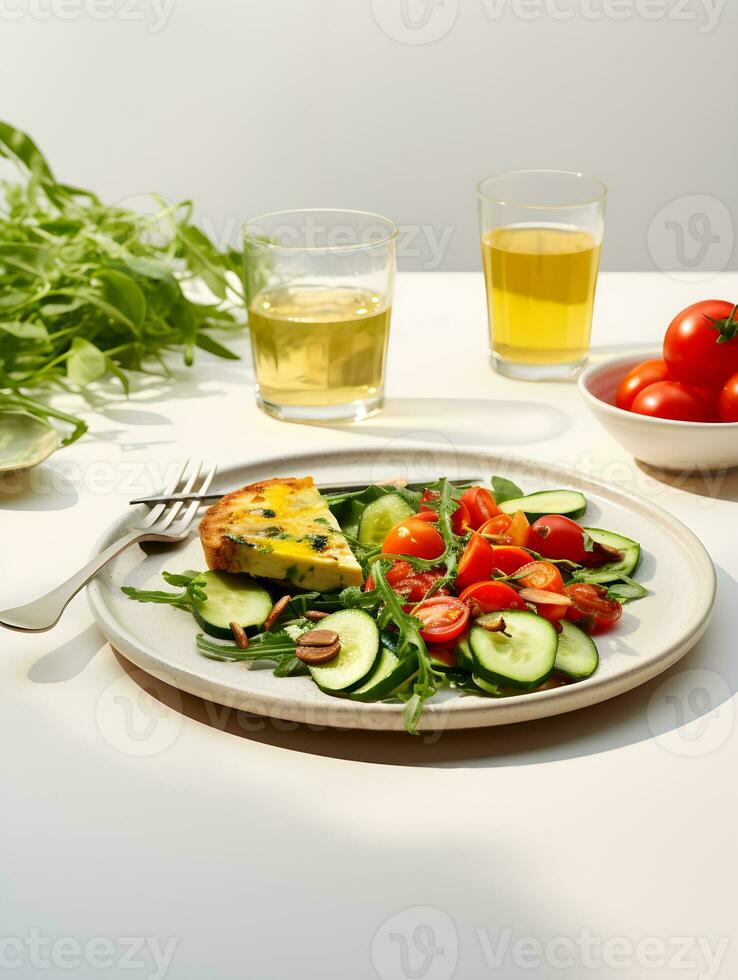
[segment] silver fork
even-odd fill
[[[44,632],[56,625],[69,602],[100,570],[129,546],[144,542],[177,542],[186,539],[200,503],[194,500],[178,518],[185,505],[183,501],[156,505],[140,523],[129,526],[129,532],[86,564],[81,570],[47,594],[27,604],[0,612],[0,626],[23,632]],[[175,493],[184,480],[181,493],[188,494],[194,492],[203,493],[207,491],[216,473],[217,466],[207,469],[199,462],[185,479],[189,464],[189,459],[165,493]]]

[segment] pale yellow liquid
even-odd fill
[[[482,246],[492,350],[502,359],[525,364],[572,364],[585,359],[589,348],[593,303],[602,245],[588,231],[543,225],[501,227],[483,236]]]
[[[334,406],[356,401],[376,399],[381,391],[390,320],[390,309],[383,296],[364,290],[345,287],[303,286],[262,292],[253,299],[248,310],[255,367],[261,400],[277,406]]]

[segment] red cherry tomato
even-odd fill
[[[544,561],[533,561],[519,570],[525,574],[516,580],[522,587],[563,595],[565,590],[563,579],[559,570],[555,565]],[[565,617],[569,606],[546,603],[534,603],[538,614],[555,622]]]
[[[706,412],[706,420],[709,422],[717,422],[721,421],[720,414],[719,402],[722,390],[704,387],[694,387],[693,390],[702,399]]]
[[[385,574],[385,577],[389,585],[394,588],[399,583],[415,573],[413,567],[409,562],[400,560],[394,562]],[[374,582],[372,574],[367,577],[364,587],[364,591],[370,591],[374,589]]]
[[[565,592],[573,600],[573,605],[568,608],[566,618],[571,621],[577,622],[583,627],[589,627],[588,631],[607,629],[616,623],[622,617],[623,607],[618,601],[607,597],[607,589],[602,586],[586,583],[572,583],[565,588]]]
[[[628,372],[621,382],[616,395],[616,406],[624,410],[630,410],[634,399],[642,390],[651,384],[661,381],[668,380],[668,366],[664,360],[649,360],[639,364]]]
[[[693,305],[682,311],[669,326],[664,341],[663,354],[669,370],[670,377],[687,384],[711,387],[721,387],[733,373],[738,372],[738,339],[736,335],[736,306],[730,302],[715,300],[707,300]],[[728,338],[724,343],[717,343],[721,336]]]
[[[499,510],[491,492],[484,487],[474,487],[467,490],[462,494],[461,501],[466,507],[469,517],[469,526],[474,529],[478,529],[483,524],[499,514]]]
[[[728,379],[720,394],[719,401],[719,417],[722,422],[738,422],[738,372]]]
[[[511,546],[502,545],[493,547],[493,555],[495,568],[507,575],[511,575],[527,564],[531,563],[531,555],[520,548]]]
[[[446,643],[455,639],[463,633],[469,620],[470,612],[468,607],[457,598],[449,596],[434,596],[418,605],[405,608],[423,623],[423,627],[420,631],[420,635],[426,642],[435,643]]]
[[[509,609],[516,609],[525,610],[526,605],[517,592],[510,586],[503,582],[490,581],[486,582],[479,582],[464,589],[459,598],[471,606],[475,603],[481,608],[481,612],[485,613]]]
[[[496,539],[496,543],[503,544],[512,544],[512,540],[508,533],[512,523],[512,516],[504,514],[500,514],[495,517],[485,522],[478,528],[478,532],[483,535],[488,535]]]
[[[547,558],[565,559],[581,564],[591,557],[591,553],[585,549],[583,528],[573,520],[561,515],[550,515],[539,518],[530,528],[530,547],[537,552]]]
[[[457,590],[461,590],[477,582],[490,580],[495,564],[494,552],[490,544],[479,533],[473,533],[460,558],[457,572],[456,583]]]
[[[401,521],[390,530],[383,543],[383,553],[390,555],[409,555],[414,557],[432,560],[441,556],[445,549],[443,538],[435,528],[426,521],[414,516]]]
[[[419,602],[425,598],[431,588],[443,574],[438,571],[426,571],[410,576],[393,586],[394,591],[405,598],[410,602]],[[433,595],[449,595],[449,589],[443,585]]]
[[[469,519],[469,514],[466,506],[462,501],[459,502],[457,509],[453,512],[451,522],[454,533],[458,535],[464,535],[470,526]],[[421,507],[420,513],[417,516],[422,519],[434,522],[438,521],[438,514],[434,511],[423,507],[431,501],[439,499],[440,493],[436,491],[425,489],[422,494],[420,503]]]
[[[704,422],[708,419],[705,405],[696,390],[683,383],[668,381],[651,384],[638,394],[632,403],[632,412],[656,418],[694,422]]]

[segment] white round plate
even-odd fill
[[[494,700],[444,689],[425,707],[420,728],[434,731],[508,724],[560,714],[609,699],[648,681],[682,658],[706,630],[715,600],[715,572],[709,556],[697,538],[682,523],[649,502],[564,468],[475,451],[402,446],[395,450],[336,451],[328,455],[315,453],[231,467],[219,474],[218,487],[229,489],[274,476],[313,476],[317,484],[372,482],[401,476],[414,481],[479,476],[485,483],[494,473],[512,479],[527,492],[557,488],[579,489],[586,495],[590,507],[582,521],[588,526],[607,528],[640,541],[644,552],[638,578],[649,590],[649,596],[628,606],[616,630],[596,638],[602,661],[596,673],[585,681],[551,690]],[[185,543],[162,554],[146,556],[140,548],[130,548],[106,568],[88,588],[93,617],[113,646],[141,669],[187,692],[235,709],[313,725],[374,730],[402,730],[402,704],[363,704],[323,694],[308,677],[275,678],[269,668],[213,662],[197,653],[194,639],[199,630],[190,614],[166,605],[141,604],[121,594],[123,584],[146,589],[169,589],[159,575],[162,570],[178,571],[205,567],[197,532]],[[102,537],[95,550],[101,550],[123,534],[137,512],[127,511]]]

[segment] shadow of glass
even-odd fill
[[[95,625],[91,625],[75,637],[45,654],[29,668],[27,676],[31,682],[41,684],[50,684],[61,683],[72,679],[80,674],[93,658],[107,644],[105,638]]]
[[[254,715],[188,695],[144,673],[115,651],[119,663],[147,693],[194,721],[236,737],[290,751],[355,762],[433,768],[490,768],[551,763],[604,753],[664,735],[685,725],[685,706],[689,722],[712,712],[724,702],[731,702],[738,689],[738,664],[726,646],[717,641],[715,624],[684,660],[653,680],[614,699],[559,716],[513,725],[458,731],[439,730],[412,737],[404,733],[370,732],[302,724]],[[720,679],[710,698],[692,698],[694,678],[708,674]],[[738,601],[738,584],[719,569],[723,602],[735,605]],[[637,657],[637,651],[628,646],[627,652]]]
[[[79,501],[77,491],[71,480],[50,465],[42,464],[29,470],[0,474],[0,510],[15,510],[28,512],[65,510],[73,506]]]
[[[383,412],[360,423],[309,423],[344,432],[350,427],[352,434],[393,439],[401,437],[425,441],[447,441],[453,446],[487,443],[499,446],[516,446],[556,439],[571,428],[571,420],[562,410],[543,401],[500,399],[416,399],[391,398],[386,400]],[[423,418],[423,429],[418,428],[418,418]],[[514,416],[515,426],[509,423]]]

